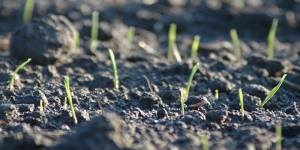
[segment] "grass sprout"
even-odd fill
[[[26,1],[24,9],[23,18],[23,22],[26,23],[30,21],[31,21],[33,12],[33,9],[35,4],[35,0],[26,0]]]
[[[132,45],[132,41],[135,34],[135,27],[131,26],[130,26],[127,32],[126,37],[126,42],[127,40],[126,46],[126,50],[129,51],[130,51]]]
[[[92,24],[91,35],[91,39],[90,48],[91,50],[95,50],[97,46],[98,35],[98,31],[99,17],[99,12],[97,11],[93,11],[92,16]]]
[[[17,67],[14,72],[11,78],[9,85],[9,89],[12,90],[14,89],[14,85],[13,87],[15,79],[18,72],[18,71],[31,61],[31,58],[30,58],[28,59]]]
[[[170,62],[171,61],[174,59],[173,44],[174,44],[176,39],[176,35],[177,25],[175,23],[171,23],[170,25],[168,37],[169,38],[168,45],[168,49],[167,58]]]
[[[75,124],[79,123],[78,122],[74,108],[72,100],[72,97],[70,88],[69,77],[67,76],[65,76],[65,78],[64,82],[67,95],[67,99],[69,100],[69,104],[71,109],[71,111],[74,121]]]
[[[202,38],[198,35],[195,35],[193,41],[191,49],[191,57],[190,55],[191,59],[195,59],[197,56],[198,51],[200,43],[200,38]]]
[[[281,79],[280,81],[270,92],[261,104],[260,107],[261,108],[273,97],[278,90],[285,79],[287,75],[288,74],[284,74]]]
[[[240,57],[241,55],[241,51],[240,44],[238,36],[236,29],[231,29],[230,31],[230,35],[233,43],[234,49],[234,53],[236,57]]]
[[[186,90],[184,89],[180,89],[180,98],[181,110],[181,114],[184,115],[185,114],[184,111],[184,104],[185,100]]]
[[[219,99],[219,92],[217,88],[215,91],[215,98],[216,100]]]
[[[114,54],[112,50],[111,49],[107,49],[109,50],[109,53],[112,65],[113,73],[114,75],[113,76],[114,86],[117,90],[119,87],[119,82],[117,68]]]
[[[192,82],[192,80],[195,74],[199,67],[199,63],[197,63],[197,65],[196,63],[192,69],[191,73],[189,77],[187,87],[184,89],[186,90],[185,94],[185,98],[188,98],[189,93],[191,84]]]
[[[244,120],[244,113],[245,115],[244,111],[245,113],[244,108],[244,103],[242,89],[238,89],[239,98],[240,102],[240,106],[241,118],[243,122]]]
[[[43,112],[43,100],[40,100],[40,112]]]
[[[78,53],[80,40],[80,36],[78,31],[75,31],[73,36],[74,46],[74,54],[77,55]]]
[[[274,44],[276,33],[277,28],[278,24],[278,19],[274,18],[276,19],[273,19],[272,23],[271,28],[268,35],[268,54],[267,58],[269,59],[273,59],[274,57]]]
[[[202,144],[202,149],[205,150],[209,150],[209,145],[206,135],[202,133],[201,135],[200,133],[200,137]]]
[[[177,63],[178,61],[179,63],[182,62],[181,56],[177,47],[176,43],[173,43],[173,53],[175,57]]]
[[[276,124],[275,128],[276,132],[276,150],[281,150],[282,148],[281,142],[282,140],[282,125],[281,121],[278,121]]]

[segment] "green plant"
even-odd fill
[[[74,43],[74,54],[77,55],[78,53],[79,48],[80,36],[78,31],[74,31],[73,39]]]
[[[180,89],[180,97],[181,111],[182,115],[186,114],[184,112],[184,106],[185,98],[186,90],[184,89]]]
[[[43,112],[43,100],[40,100],[40,112]]]
[[[113,80],[114,82],[114,86],[117,90],[119,88],[119,84],[118,75],[116,63],[114,54],[112,50],[111,49],[107,49],[109,50],[110,60],[111,58],[112,67],[114,76]]]
[[[170,61],[172,61],[174,58],[173,46],[175,42],[176,38],[176,33],[177,27],[175,23],[171,23],[170,25],[168,37],[169,39],[168,44],[168,48],[167,59]]]
[[[244,120],[244,103],[242,89],[238,89],[239,98],[240,102],[240,106],[241,118],[243,122]]]
[[[275,129],[276,127],[276,150],[281,150],[282,148],[281,144],[282,138],[282,125],[281,121],[278,121],[276,124]]]
[[[274,57],[274,44],[276,33],[277,28],[278,24],[278,19],[274,18],[276,19],[273,19],[272,23],[271,28],[268,35],[268,54],[267,58],[269,59],[273,59]]]
[[[234,49],[234,53],[236,57],[240,57],[241,55],[240,43],[239,40],[236,29],[231,29],[230,31],[230,35],[233,43]]]
[[[17,74],[20,69],[22,68],[31,61],[31,58],[28,59],[17,67],[14,72],[11,78],[9,85],[9,89],[11,90],[15,89],[14,88],[13,84],[14,86],[14,81]]]
[[[270,92],[261,104],[260,107],[261,108],[271,99],[278,90],[285,79],[287,75],[288,74],[284,74],[281,79],[280,81]]]
[[[190,55],[191,59],[195,59],[197,56],[198,51],[200,43],[200,38],[202,38],[198,35],[195,35],[194,38],[191,49],[191,57]]]
[[[129,28],[126,35],[126,43],[127,41],[126,46],[126,50],[129,51],[130,51],[132,45],[132,41],[135,34],[135,27],[132,26],[130,27]]]
[[[192,69],[191,73],[188,80],[188,83],[185,89],[186,90],[185,93],[185,98],[188,98],[189,93],[191,84],[192,82],[192,80],[195,74],[199,67],[199,63],[197,63],[197,65],[196,63]]]
[[[202,133],[201,135],[200,133],[200,137],[202,144],[202,149],[205,150],[209,150],[209,145],[206,135]]]
[[[73,104],[72,99],[71,91],[70,88],[69,77],[67,76],[65,76],[64,85],[65,83],[65,88],[67,95],[68,101],[69,99],[69,103],[71,110],[71,111],[73,118],[75,124],[76,124],[78,123],[76,115]]]
[[[91,39],[90,48],[91,50],[95,50],[97,45],[98,36],[98,32],[99,16],[99,12],[97,11],[93,11],[92,16],[92,24],[91,35]]]
[[[217,88],[215,91],[215,98],[216,100],[219,99],[219,92]]]
[[[26,23],[30,21],[31,21],[33,12],[33,9],[35,4],[35,0],[26,0],[26,1],[24,9],[23,18],[23,22]]]

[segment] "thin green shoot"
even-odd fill
[[[238,36],[236,29],[231,29],[230,31],[230,35],[233,43],[234,49],[234,53],[236,57],[240,57],[241,55],[241,51],[240,44]]]
[[[239,98],[240,102],[240,106],[241,118],[243,122],[244,120],[244,113],[245,115],[244,107],[244,103],[242,89],[238,89]]]
[[[191,73],[189,77],[187,87],[186,86],[185,98],[188,98],[189,93],[191,84],[192,82],[192,80],[195,74],[199,67],[199,63],[197,63],[197,65],[196,63],[192,69]]]
[[[281,150],[282,148],[281,141],[282,143],[282,125],[281,121],[278,121],[276,124],[275,129],[276,127],[276,150]]]
[[[199,35],[195,35],[193,41],[191,49],[191,57],[190,55],[191,59],[195,59],[197,57],[198,49],[199,51],[200,39],[201,37]]]
[[[40,112],[43,112],[43,100],[40,100]]]
[[[14,85],[13,87],[15,79],[18,72],[18,71],[31,61],[31,58],[30,58],[28,59],[17,67],[14,72],[11,78],[9,85],[9,89],[12,90],[14,89]]]
[[[281,85],[284,81],[287,75],[288,74],[284,74],[281,79],[280,81],[270,92],[261,104],[260,107],[261,108],[273,97],[280,87]]]
[[[175,57],[176,61],[177,62],[181,63],[182,61],[182,59],[176,44],[177,43],[173,43],[173,53]]]
[[[180,98],[181,110],[181,114],[184,115],[185,114],[184,111],[185,111],[184,108],[184,104],[185,100],[186,90],[184,89],[180,89]]]
[[[117,90],[119,87],[119,82],[117,68],[114,54],[112,50],[111,49],[107,49],[109,50],[109,53],[112,65],[113,73],[114,75],[113,76],[114,86]]]
[[[202,149],[205,150],[209,150],[209,145],[206,135],[202,133],[201,135],[200,133],[200,137],[202,144]]]
[[[176,39],[176,33],[177,27],[175,23],[171,23],[170,25],[168,37],[169,38],[168,45],[168,49],[167,58],[170,62],[171,61],[174,59],[173,44],[175,43]]]
[[[267,58],[269,59],[273,59],[274,57],[274,43],[276,35],[276,32],[278,24],[278,19],[274,18],[276,19],[273,19],[272,23],[271,28],[268,35],[268,54]]]
[[[75,124],[76,124],[78,123],[76,115],[73,104],[72,99],[71,91],[70,88],[69,77],[67,76],[65,76],[65,78],[64,82],[67,95],[68,101],[69,99],[69,103],[71,110],[71,111],[73,118]]]
[[[73,39],[74,43],[74,54],[77,55],[79,50],[80,36],[78,31],[74,31]]]
[[[91,50],[95,50],[97,46],[98,35],[98,31],[99,17],[99,12],[97,11],[93,11],[92,16],[92,24],[91,35],[91,39],[90,48]]]
[[[26,0],[26,1],[24,9],[23,18],[23,22],[26,23],[30,21],[31,21],[33,12],[33,9],[35,4],[35,0]]]
[[[126,46],[126,50],[129,51],[130,51],[132,45],[132,41],[135,34],[135,27],[132,26],[130,27],[129,28],[126,35],[126,42],[127,40]]]
[[[215,98],[216,100],[219,99],[219,92],[217,88],[215,91]]]

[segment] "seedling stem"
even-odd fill
[[[14,86],[14,81],[17,74],[20,69],[22,68],[31,61],[31,58],[28,58],[30,59],[26,59],[28,60],[22,63],[22,64],[17,67],[12,76],[11,81],[10,79],[9,89],[11,90],[15,89],[14,88],[13,84]]]
[[[114,86],[117,90],[119,88],[119,84],[118,75],[116,63],[114,54],[112,50],[111,49],[107,49],[109,50],[109,53],[112,65],[113,72],[114,76],[113,81],[114,79]]]

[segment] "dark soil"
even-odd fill
[[[24,0],[0,0],[0,134],[0,150],[20,149],[29,150],[42,149],[51,150],[74,149],[78,150],[89,149],[93,150],[100,149],[145,149],[150,150],[203,149],[200,134],[204,134],[208,140],[210,149],[218,150],[229,149],[263,150],[275,149],[276,141],[275,126],[278,121],[282,121],[282,149],[291,150],[300,149],[300,93],[300,56],[300,3],[295,0],[244,0],[245,4],[242,6],[229,0],[117,0],[65,0],[37,1],[33,14],[34,19],[26,24],[22,22]],[[166,60],[169,24],[177,23],[177,45],[183,61],[179,62]],[[200,66],[193,79],[189,96],[185,104],[185,114],[181,115],[180,102],[180,89],[185,87],[193,65],[200,62]],[[273,18],[277,18],[279,22],[275,44],[275,58],[270,60],[266,59],[268,34]],[[89,50],[92,11],[99,11],[99,39],[97,49]],[[64,84],[64,76],[69,76],[74,106],[78,124],[74,124],[69,105],[65,105],[66,94]],[[232,27],[236,29],[241,41],[242,57],[234,57],[229,31]],[[120,88],[115,90],[108,48],[114,50],[118,68]],[[277,93],[263,108],[258,108],[272,88],[276,86],[283,74],[287,74],[287,78]],[[7,87],[14,69],[30,57],[32,61],[18,72],[13,91]],[[197,59],[189,59],[192,40],[195,35],[202,36]],[[126,52],[126,32],[131,25],[137,28],[131,49]],[[238,96],[238,88],[243,89],[243,94],[246,114],[242,122]],[[76,29],[80,34],[80,44],[79,51],[75,53],[73,37]],[[219,90],[219,99],[215,98],[215,89]],[[44,103],[40,112],[40,101]]]

